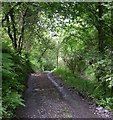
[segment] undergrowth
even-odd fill
[[[22,98],[22,94],[25,88],[26,81],[27,77],[31,70],[31,68],[30,63],[27,62],[25,57],[23,57],[19,55],[13,50],[7,47],[6,48],[4,43],[2,49],[2,102],[2,109],[0,109],[0,110],[2,113],[2,117],[5,118],[9,118],[14,117],[15,109],[20,105],[24,105],[24,100]]]

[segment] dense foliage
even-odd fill
[[[113,30],[113,20],[112,18],[113,4],[109,2],[103,3],[102,2],[94,3],[64,2],[66,3],[60,2],[42,2],[38,3],[20,2],[6,3],[4,2],[2,6],[3,13],[2,18],[3,33],[2,35],[3,45],[2,49],[3,55],[3,62],[2,66],[3,78],[3,114],[5,117],[12,116],[12,113],[19,104],[23,104],[22,101],[21,95],[23,91],[27,74],[31,71],[31,64],[34,71],[39,71],[52,70],[57,67],[56,73],[62,76],[66,82],[72,85],[78,89],[78,91],[85,92],[91,97],[95,99],[97,103],[106,107],[112,108],[113,94]],[[67,72],[64,68],[68,69]]]
[[[16,107],[20,105],[24,105],[23,102],[22,97],[22,93],[25,88],[26,84],[26,80],[31,70],[30,64],[27,62],[27,58],[22,57],[17,55],[17,53],[9,48],[7,46],[6,48],[6,43],[1,44],[3,45],[2,50],[2,59],[3,57],[2,62],[2,99],[3,103],[2,101],[3,116],[6,117],[11,117],[15,111]]]

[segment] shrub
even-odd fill
[[[31,63],[26,62],[26,59],[21,57],[22,56],[17,55],[15,51],[10,49],[11,48],[4,48],[4,45],[2,49],[2,53],[3,51],[2,58],[2,98],[3,100],[2,109],[0,109],[0,112],[1,110],[3,114],[1,115],[5,118],[13,117],[13,114],[16,108],[20,105],[24,105],[23,102],[23,100],[21,96],[22,96],[22,93],[25,88],[25,83],[26,83],[25,81],[27,77],[27,76],[31,69],[30,64]]]

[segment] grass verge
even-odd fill
[[[113,97],[111,98],[105,96],[107,95],[104,95],[104,89],[101,85],[100,86],[96,80],[88,80],[84,79],[77,75],[73,74],[70,70],[63,68],[59,68],[55,70],[54,69],[54,73],[60,77],[61,77],[65,84],[69,86],[69,87],[73,87],[74,88],[79,92],[85,96],[87,96],[87,97],[92,99],[95,103],[104,107],[110,110],[113,110]]]

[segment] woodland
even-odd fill
[[[52,71],[63,79],[66,84],[75,88],[83,94],[92,99],[95,103],[104,107],[110,110],[113,110],[113,2],[85,2],[87,3],[79,2],[2,2],[2,13],[0,17],[2,24],[2,29],[1,27],[2,35],[2,66],[1,64],[2,72],[2,86],[0,86],[0,90],[2,91],[2,95],[0,98],[0,107],[0,116],[7,117],[12,117],[15,113],[15,109],[20,105],[24,105],[24,101],[22,97],[23,92],[26,88],[26,82],[29,75],[34,72],[42,71]]]

